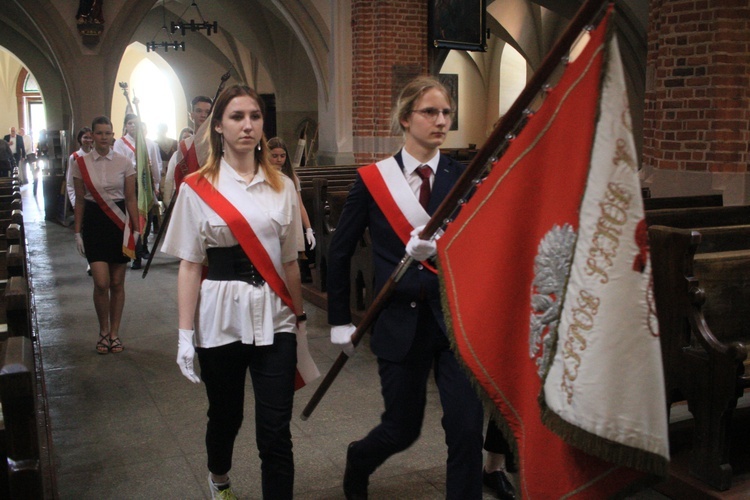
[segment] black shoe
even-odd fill
[[[134,259],[131,265],[131,269],[136,270],[138,270],[142,268],[142,263],[141,258],[137,258],[135,259]]]
[[[347,451],[347,456],[345,472],[343,482],[344,493],[347,500],[366,500],[368,497],[367,487],[368,488],[369,475],[357,469],[352,462],[351,457],[352,447],[357,443],[356,441],[349,444]]]
[[[504,500],[515,500],[515,489],[504,471],[499,470],[491,472],[487,472],[483,470],[483,484],[494,491],[498,498]]]

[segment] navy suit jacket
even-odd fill
[[[330,325],[343,325],[351,322],[350,300],[350,268],[351,258],[366,228],[370,230],[374,270],[374,294],[378,293],[405,254],[405,245],[391,227],[358,173],[355,183],[348,196],[329,247],[327,288],[328,300],[328,317]],[[427,302],[444,333],[445,327],[441,306],[438,276],[415,261],[397,285],[387,304],[378,317],[372,329],[371,348],[376,356],[395,362],[401,361],[408,352],[416,333],[420,302]],[[427,211],[432,215],[464,171],[464,166],[441,154]],[[403,171],[403,164],[400,151],[394,157]]]

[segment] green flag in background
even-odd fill
[[[136,137],[136,160],[137,182],[137,197],[139,217],[139,232],[143,233],[149,212],[154,204],[154,193],[153,189],[151,169],[145,137],[142,131],[142,125],[139,120],[137,124]]]

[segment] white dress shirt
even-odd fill
[[[416,171],[419,166],[424,165],[429,165],[433,173],[430,177],[430,188],[434,185],[435,176],[440,158],[440,153],[439,149],[434,156],[428,162],[424,163],[420,162],[407,152],[404,147],[401,152],[401,156],[404,167],[404,174],[409,185],[417,198],[419,198],[419,194],[421,187],[422,179]]]
[[[224,281],[202,280],[200,294],[198,323],[195,328],[197,346],[202,347],[214,347],[228,344],[239,340],[246,344],[272,345],[275,332],[295,332],[296,315],[266,283],[257,287],[242,281]],[[176,202],[161,251],[188,261],[198,263],[206,262],[206,249],[214,247],[230,247],[239,244],[226,223],[189,185],[183,184]],[[222,160],[220,175],[227,175],[240,184],[247,193],[271,220],[279,236],[282,263],[296,261],[298,255],[296,242],[301,235],[302,225],[297,193],[291,180],[282,175],[284,186],[280,192],[275,192],[266,181],[261,169],[248,185],[226,162]]]
[[[112,150],[105,156],[101,156],[94,148],[89,154],[93,160],[94,168],[89,170],[90,177],[95,180],[99,187],[105,191],[101,195],[108,195],[112,200],[117,201],[125,199],[125,178],[136,174],[133,164],[124,156]],[[70,167],[73,178],[83,179],[77,162],[73,162]],[[84,183],[85,193],[84,199],[91,201],[96,201]]]

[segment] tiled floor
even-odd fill
[[[175,362],[177,338],[176,278],[178,261],[158,253],[147,277],[142,280],[140,271],[127,270],[125,311],[120,334],[126,349],[122,354],[96,355],[94,348],[98,331],[92,300],[91,278],[87,276],[85,260],[76,254],[72,229],[44,220],[41,194],[36,202],[24,185],[24,214],[45,370],[60,499],[171,498],[189,499],[208,498],[204,443],[206,400],[204,389],[183,378]],[[343,499],[341,484],[347,443],[362,436],[377,423],[382,408],[375,358],[363,344],[309,420],[303,422],[298,416],[313,392],[309,387],[297,392],[292,426],[296,466],[295,497],[303,499]],[[422,437],[412,448],[386,462],[371,478],[371,499],[434,499],[443,498],[445,453],[436,389],[431,387]],[[247,404],[245,424],[237,440],[232,477],[236,493],[242,498],[260,498],[259,463],[254,443],[252,404]],[[324,312],[307,303],[310,348],[323,374],[339,353],[329,342]],[[640,498],[659,498],[654,492],[645,492]]]

